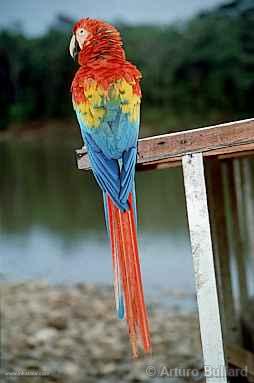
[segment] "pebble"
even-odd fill
[[[43,328],[38,331],[33,335],[32,336],[28,336],[27,341],[27,345],[33,348],[42,344],[42,345],[51,342],[57,335],[57,331],[53,329],[49,328]]]
[[[35,370],[48,372],[48,376],[29,377],[29,383],[49,383],[53,382],[66,383],[89,383],[148,382],[155,383],[163,379],[158,376],[150,377],[146,372],[147,366],[152,365],[158,372],[161,365],[170,368],[202,368],[202,355],[197,314],[195,312],[181,313],[170,308],[160,307],[149,302],[149,314],[153,347],[152,355],[143,355],[141,350],[139,359],[133,359],[131,355],[126,322],[116,319],[113,291],[112,287],[80,284],[69,286],[49,286],[45,281],[41,282],[32,281],[17,284],[2,282],[0,286],[0,292],[4,289],[4,315],[4,327],[6,335],[3,340],[6,371],[37,369]],[[179,378],[176,383],[191,382],[190,378]]]

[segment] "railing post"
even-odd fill
[[[227,170],[228,192],[232,223],[232,232],[233,252],[235,259],[237,268],[238,286],[239,301],[240,305],[239,310],[246,308],[247,306],[249,294],[248,290],[247,275],[245,258],[246,258],[245,248],[244,227],[244,217],[242,217],[244,205],[243,204],[243,198],[241,190],[241,184],[239,164],[235,158],[233,161],[227,161]]]
[[[230,235],[229,221],[227,211],[229,207],[226,202],[224,164],[217,159],[213,159],[205,164],[205,170],[207,182],[207,194],[212,236],[216,278],[217,284],[217,290],[219,294],[219,299],[221,319],[223,332],[223,340],[225,344],[236,343],[234,344],[240,343],[241,337],[240,323],[239,323],[233,291],[233,285],[231,269],[232,253],[231,245],[232,243]]]
[[[254,195],[253,184],[253,173],[250,158],[245,158],[242,160],[243,176],[243,183],[244,199],[244,203],[246,222],[247,233],[248,245],[248,253],[253,255],[254,253],[254,239],[253,235],[254,219],[254,214],[253,199]]]
[[[225,357],[219,308],[218,295],[215,272],[211,235],[204,173],[203,158],[202,153],[189,154],[183,156],[182,161],[184,180],[187,210],[191,243],[195,278],[200,327],[206,381],[210,383],[227,383],[227,378],[226,374],[227,368]]]

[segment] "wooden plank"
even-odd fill
[[[245,244],[247,235],[246,232],[247,231],[246,226],[245,214],[244,203],[245,195],[244,197],[243,183],[242,158],[238,158],[233,160],[234,181],[235,185],[236,199],[237,208],[239,223],[240,235],[243,245],[243,250],[244,254],[241,256],[245,255]]]
[[[244,201],[246,225],[248,244],[248,250],[249,254],[254,255],[254,238],[253,234],[254,222],[254,210],[253,201],[254,197],[253,180],[253,174],[250,159],[246,158],[242,161],[243,178],[244,200]]]
[[[230,123],[217,125],[215,126],[168,134],[142,139],[139,144],[139,156],[144,162],[154,160],[158,160],[170,156],[182,155],[187,153],[204,151],[217,149],[235,145],[253,143],[254,141],[254,119],[250,119],[248,120],[238,121]]]
[[[236,265],[237,269],[238,287],[240,309],[244,309],[247,303],[249,294],[248,295],[248,290],[246,268],[245,259],[246,255],[245,252],[243,232],[243,228],[241,224],[240,213],[242,213],[242,204],[241,199],[242,197],[239,189],[241,186],[240,175],[237,169],[239,164],[235,160],[231,161],[229,160],[226,165],[227,173],[227,184],[230,207],[232,226],[232,237],[233,251]]]
[[[219,295],[219,300],[220,310],[223,332],[223,337],[226,342],[239,342],[241,338],[240,333],[240,325],[237,317],[233,293],[231,269],[230,268],[230,256],[229,241],[226,218],[226,210],[223,177],[222,164],[218,159],[214,159],[206,164],[206,171],[208,183],[208,198],[209,214],[211,222],[213,246],[214,253],[216,277]]]
[[[246,366],[247,368],[247,373],[249,377],[252,377],[252,381],[253,381],[254,375],[254,354],[234,344],[230,344],[226,346],[226,350],[227,354],[228,362],[234,366],[235,366],[244,370],[246,370]]]
[[[246,157],[254,155],[254,143],[246,144],[236,145],[218,149],[209,150],[203,152],[203,156],[211,158],[217,157],[221,160],[231,158]],[[171,157],[169,154],[169,157],[161,160],[147,162],[143,162],[141,158],[137,158],[137,164],[136,168],[138,171],[142,171],[160,169],[181,166],[181,154]],[[84,147],[81,149],[76,150],[76,155],[77,165],[78,169],[83,170],[90,170],[90,165],[86,148]],[[192,152],[188,153],[191,154]]]
[[[177,166],[181,164],[180,160],[182,155],[199,152],[203,152],[206,157],[223,155],[232,156],[244,151],[249,152],[254,152],[254,119],[249,119],[203,128],[173,133],[140,139],[138,143],[138,160],[137,158],[138,169],[142,170],[147,167],[152,169],[157,167],[162,164],[170,166]],[[89,160],[85,149],[76,151],[78,164],[78,168],[86,170],[89,169]]]
[[[204,360],[204,365],[218,371],[222,370],[226,372],[226,364],[224,352],[217,288],[216,282],[211,235],[208,211],[202,153],[197,153],[192,155],[185,155],[182,160],[185,190],[188,218],[193,260],[196,288],[199,316],[201,337]],[[223,383],[227,382],[227,378],[222,374],[212,374],[206,377],[207,382],[212,383]]]

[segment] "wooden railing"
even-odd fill
[[[148,170],[182,166],[192,251],[201,336],[204,360],[204,365],[215,369],[215,374],[205,379],[211,383],[227,383],[227,377],[217,374],[216,371],[226,370],[228,365],[243,368],[247,367],[248,376],[254,378],[254,354],[244,349],[239,317],[233,292],[233,285],[230,265],[233,253],[237,266],[240,303],[240,308],[244,309],[249,297],[245,259],[243,255],[241,217],[243,208],[247,211],[245,218],[249,220],[246,226],[249,231],[249,237],[253,239],[254,224],[252,195],[249,188],[242,189],[240,177],[240,164],[235,162],[241,157],[245,158],[254,154],[254,119],[249,119],[219,125],[140,139],[138,145],[137,170]],[[76,150],[78,169],[89,170],[89,161],[86,149]],[[248,163],[244,163],[245,184],[248,184],[251,173]],[[226,198],[230,207],[231,213],[231,218],[226,217]],[[207,162],[204,170],[204,159],[211,160]],[[226,165],[226,169],[222,169],[222,164]],[[233,226],[229,220],[234,220]],[[234,247],[233,252],[229,247]]]
[[[161,168],[181,165],[181,157],[186,154],[190,154],[202,152],[204,157],[218,156],[224,158],[242,156],[254,151],[254,119],[250,119],[223,124],[191,130],[144,138],[138,141],[138,147],[137,170],[141,170],[157,168]],[[78,163],[78,168],[85,170],[89,169],[89,160],[85,148],[76,151]]]

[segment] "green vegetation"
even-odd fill
[[[217,115],[238,118],[251,116],[254,91],[254,6],[251,0],[237,0],[226,6],[222,6],[213,11],[198,16],[183,25],[167,26],[131,26],[122,24],[118,25],[122,34],[128,59],[132,60],[143,72],[143,102],[145,110],[161,108],[172,116],[195,115],[193,116]],[[71,27],[71,22],[62,17],[58,19],[56,25],[40,38],[29,38],[14,30],[7,30],[0,32],[0,100],[1,116],[0,129],[6,127],[9,121],[21,122],[33,119],[64,118],[73,114],[69,91],[71,82],[75,69],[68,52]]]

